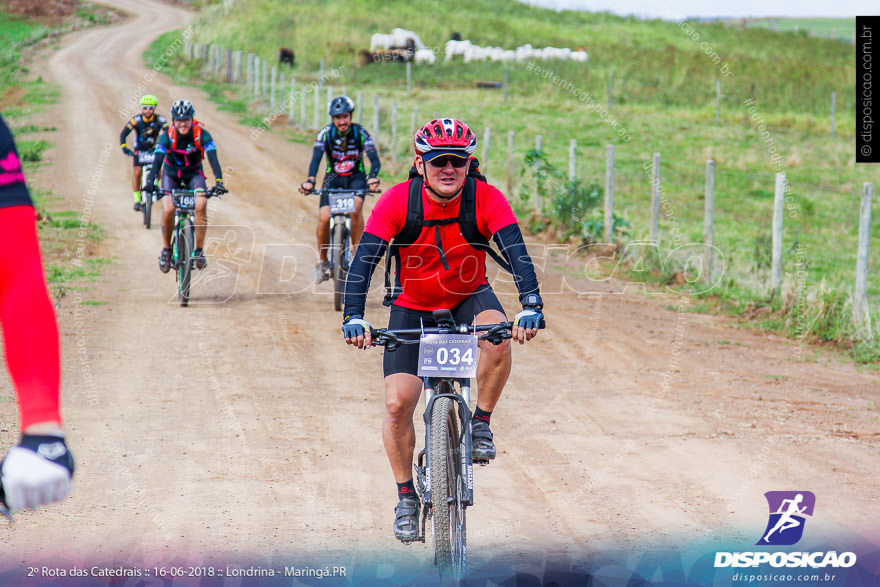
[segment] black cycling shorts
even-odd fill
[[[363,172],[355,172],[349,175],[339,175],[332,173],[327,174],[324,179],[322,186],[322,192],[320,196],[320,207],[329,206],[329,195],[324,191],[331,188],[338,189],[367,190],[367,175]]]
[[[203,190],[207,189],[205,177],[204,173],[200,170],[188,172],[183,172],[175,170],[171,170],[163,166],[160,182],[161,189],[166,190],[176,189]],[[160,200],[163,195],[160,191],[158,197]]]
[[[471,324],[476,315],[486,310],[494,309],[499,311],[506,316],[503,308],[489,284],[484,284],[457,306],[452,311],[456,324],[463,323]],[[384,376],[399,373],[408,373],[417,376],[419,353],[419,344],[406,344],[391,352],[384,352],[383,367]],[[420,328],[423,320],[424,326],[436,326],[432,313],[428,311],[422,311],[391,305],[388,329],[413,329]]]

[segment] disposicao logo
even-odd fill
[[[762,538],[755,544],[760,545],[787,546],[795,544],[802,538],[806,516],[812,517],[815,505],[815,495],[808,491],[770,491],[765,494],[770,512],[768,523]]]
[[[761,538],[755,545],[762,546],[788,546],[796,544],[802,537],[807,516],[813,516],[816,499],[814,493],[807,491],[770,491],[765,494],[769,508],[769,519]],[[768,564],[772,567],[804,568],[851,567],[856,563],[857,557],[851,552],[822,551],[816,552],[750,552],[716,552],[714,567],[756,567],[762,564]]]

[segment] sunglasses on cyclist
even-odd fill
[[[436,168],[442,168],[446,167],[447,163],[451,163],[454,168],[459,169],[464,168],[468,163],[468,158],[464,158],[451,155],[445,155],[441,156],[438,156],[428,161],[428,164]]]

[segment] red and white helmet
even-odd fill
[[[414,136],[414,150],[416,155],[424,155],[430,152],[439,152],[435,155],[448,154],[456,155],[467,158],[474,153],[477,144],[476,137],[466,124],[458,120],[450,118],[433,119],[417,131]]]

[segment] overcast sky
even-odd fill
[[[813,0],[796,1],[790,0],[739,0],[734,2],[717,0],[521,0],[527,3],[557,9],[577,9],[593,11],[608,11],[622,15],[634,14],[641,17],[664,18],[729,16],[738,17],[746,16],[835,17],[852,17],[859,15],[880,14],[880,0],[827,0],[820,2]]]

